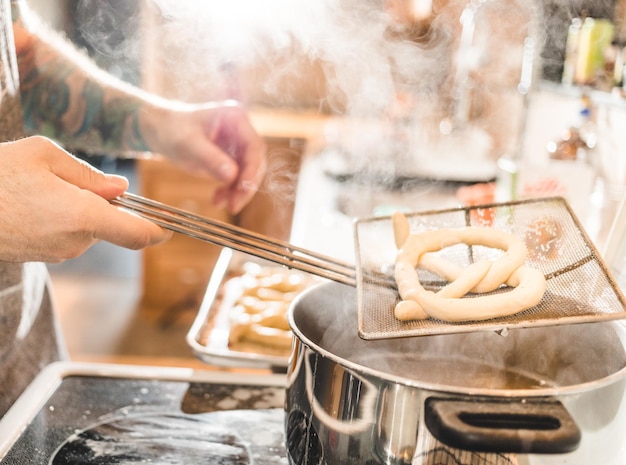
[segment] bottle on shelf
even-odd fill
[[[564,63],[562,77],[562,83],[568,85],[574,84],[574,78],[576,70],[577,58],[583,21],[579,16],[572,19],[568,28],[568,32],[566,40]]]
[[[586,17],[582,23],[576,56],[576,64],[574,72],[574,84],[596,86],[601,85],[605,75],[605,66],[604,61],[605,55],[605,51],[610,45],[614,37],[614,24],[608,19]]]
[[[561,83],[566,85],[587,86],[606,91],[611,91],[614,86],[616,62],[623,57],[617,55],[622,52],[617,43],[616,27],[610,19],[604,18],[597,18],[589,16],[587,11],[583,10],[578,17],[574,17],[571,21],[568,30],[565,45],[565,51]],[[618,72],[621,78],[621,68]]]
[[[621,89],[624,84],[624,68],[626,65],[625,57],[624,55],[626,50],[625,45],[621,40],[616,40],[615,43],[616,53],[614,69],[613,76],[613,85],[615,89]]]

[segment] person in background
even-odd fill
[[[48,273],[45,265],[79,256],[100,239],[130,249],[140,249],[167,240],[171,234],[150,222],[110,204],[110,200],[124,193],[128,186],[126,178],[103,173],[67,152],[64,145],[82,150],[115,153],[134,151],[159,153],[192,172],[206,174],[221,183],[213,199],[215,204],[237,214],[252,197],[265,172],[265,144],[251,124],[245,111],[234,103],[191,105],[165,100],[119,81],[98,68],[64,39],[43,24],[22,0],[0,0],[0,394],[0,417],[4,414],[23,390],[44,366],[66,356],[52,304]]]

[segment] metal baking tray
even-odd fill
[[[279,349],[252,343],[245,343],[237,344],[236,348],[230,347],[229,340],[231,328],[230,317],[237,295],[230,293],[225,288],[229,280],[243,274],[243,265],[247,262],[257,263],[261,265],[276,268],[278,264],[228,248],[224,248],[220,254],[210,278],[208,286],[200,306],[199,311],[187,335],[187,342],[197,357],[208,364],[220,366],[268,369],[279,372],[284,372],[288,364],[290,349]]]
[[[546,278],[547,290],[541,302],[536,306],[514,315],[482,321],[451,323],[430,318],[425,320],[401,321],[394,317],[393,310],[399,299],[396,289],[368,281],[367,275],[391,274],[396,254],[391,217],[364,218],[355,221],[355,235],[359,308],[359,335],[365,339],[378,339],[491,330],[502,331],[508,328],[542,326],[612,320],[626,318],[626,301],[619,287],[603,259],[565,199],[558,197],[551,197],[467,207],[452,208],[407,214],[413,232],[441,228],[456,228],[481,225],[502,229],[524,239],[532,223],[546,217],[558,223],[562,231],[557,243],[558,251],[553,257],[528,257],[527,264],[541,270]],[[492,249],[460,245],[440,251],[441,256],[462,266],[486,258],[494,258]],[[426,287],[436,292],[444,284],[429,272],[419,271],[420,279]]]

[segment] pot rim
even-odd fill
[[[294,310],[305,295],[315,291],[318,287],[323,287],[325,283],[320,283],[298,295],[292,302],[287,313],[288,323],[296,339],[310,350],[319,354],[331,360],[343,368],[375,378],[410,387],[439,392],[478,396],[511,398],[526,397],[546,397],[563,395],[580,394],[601,388],[617,382],[626,376],[626,366],[607,376],[595,380],[567,386],[548,386],[544,388],[514,389],[503,389],[466,387],[421,381],[383,372],[352,361],[339,356],[320,346],[304,335],[295,322],[294,315]],[[290,356],[291,361],[294,357],[298,346],[294,342]]]

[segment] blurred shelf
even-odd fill
[[[538,83],[537,90],[548,93],[553,93],[564,97],[568,97],[574,99],[580,99],[583,95],[587,95],[596,105],[611,106],[622,109],[626,109],[626,95],[622,89],[617,88],[610,92],[596,89],[589,86],[563,84],[544,80]]]

